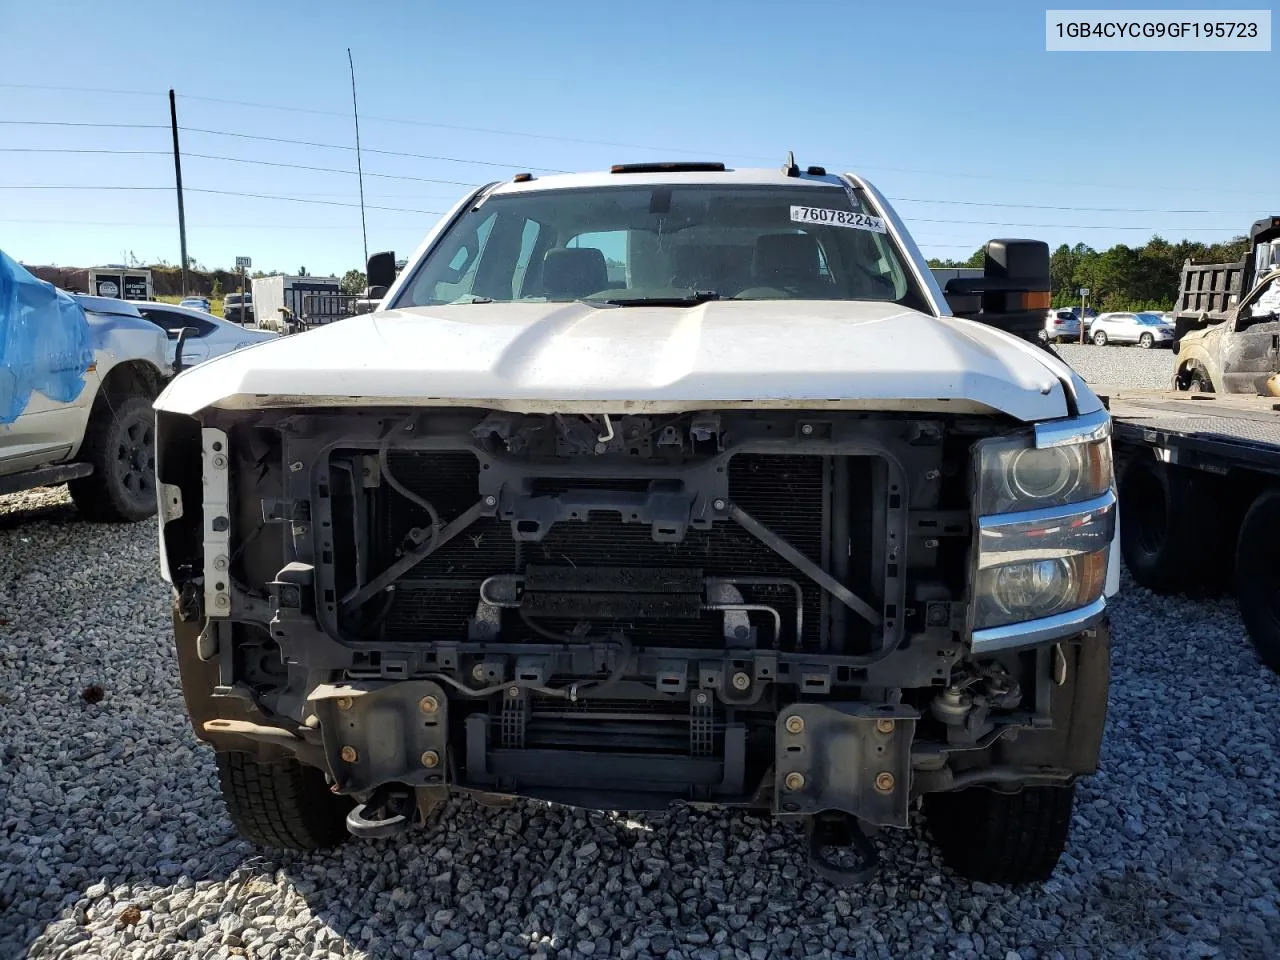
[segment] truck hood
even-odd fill
[[[524,412],[663,412],[716,407],[819,407],[1000,412],[1027,422],[1091,412],[1102,405],[1068,366],[1045,350],[989,326],[952,317],[934,317],[890,303],[833,301],[715,301],[693,307],[606,307],[579,302],[470,304],[377,311],[211,360],[178,375],[156,402],[157,409],[189,414],[211,406],[240,409],[288,406],[478,406]]]

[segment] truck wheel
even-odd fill
[[[1120,482],[1120,546],[1125,565],[1138,583],[1156,593],[1173,593],[1190,588],[1219,587],[1230,559],[1228,533],[1230,526],[1223,511],[1220,492],[1213,487],[1213,479],[1188,469],[1157,462],[1154,457],[1144,454],[1133,457],[1126,468]]]
[[[1103,331],[1100,330],[1095,332],[1092,336],[1093,343],[1098,346],[1106,346],[1108,342],[1107,334]]]
[[[1192,372],[1189,382],[1188,391],[1196,393],[1215,393],[1212,382],[1208,374],[1198,368]]]
[[[231,820],[240,836],[256,844],[276,848],[309,851],[334,847],[349,836],[344,818],[353,805],[349,799],[329,792],[323,772],[290,759],[262,764],[248,754],[236,752],[218,752],[216,758],[222,794]]]
[[[1074,802],[1075,786],[1029,786],[1012,795],[981,787],[971,787],[960,791],[925,795],[923,804],[929,830],[942,855],[943,862],[965,878],[986,883],[1013,885],[1043,881],[1050,877],[1066,847]]]
[[[1143,333],[1139,339],[1139,346],[1144,349],[1150,349],[1154,343],[1154,338],[1152,334],[1148,333]]]
[[[1242,519],[1235,555],[1235,592],[1242,618],[1260,658],[1271,669],[1280,673],[1280,568],[1275,560],[1276,545],[1280,540],[1280,489],[1273,489],[1259,494]]]
[[[95,404],[78,457],[93,466],[93,474],[68,482],[69,493],[79,512],[89,520],[109,522],[131,522],[141,520],[156,514],[154,411],[151,398],[137,394],[113,397],[104,395]]]

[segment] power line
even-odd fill
[[[183,151],[183,159],[193,158],[330,173],[354,175],[355,171],[351,170],[255,159],[198,153]],[[0,147],[0,153],[102,154],[109,155],[142,155],[171,156],[170,151],[158,150],[86,149],[74,148],[13,147]],[[470,187],[480,186],[475,182],[459,181],[403,175],[395,175],[369,172],[367,176],[378,178]]]
[[[338,201],[313,199],[280,195],[272,195],[205,188],[185,187],[185,192],[300,203],[344,207],[359,207],[359,203],[346,203]],[[10,190],[135,191],[166,191],[171,188],[158,186],[84,185],[22,185],[0,184],[0,190]],[[413,208],[372,206],[367,208],[392,212],[431,215],[441,215],[441,211],[422,210]]]
[[[103,88],[94,88],[70,86],[57,86],[30,84],[8,83],[0,83],[0,88],[36,90],[63,92],[98,93],[116,95],[165,96],[163,92],[153,91],[126,90]]]
[[[1219,215],[1239,212],[1226,210],[1101,207],[977,201],[931,198],[888,197],[893,203],[915,203],[1015,209],[1030,209],[1081,212],[1134,213],[1178,215]],[[184,152],[184,157],[354,176],[355,170],[190,152]],[[146,155],[169,156],[168,151],[99,149],[12,147],[0,147],[0,152],[37,153]],[[377,178],[473,187],[479,183],[369,172],[368,176]],[[341,145],[332,145],[336,148],[352,149]],[[962,221],[927,221],[932,222],[966,222]],[[999,225],[1022,225],[1018,224],[994,224]]]
[[[49,219],[1,218],[0,223],[57,226],[97,226],[169,229],[173,226],[172,222],[118,221],[96,221]],[[250,224],[192,224],[192,229],[213,230],[234,230],[243,232],[248,229],[309,230],[335,230],[350,231],[351,225],[321,224],[262,224],[257,222]],[[394,225],[381,228],[382,232],[405,230],[421,234],[420,228],[409,225]]]
[[[354,208],[360,208],[360,203],[346,203],[338,201],[311,199],[290,196],[270,195],[242,192],[199,188],[185,188],[190,192],[248,198]],[[403,213],[408,213],[439,216],[443,211],[424,210],[400,207],[389,207],[368,205],[366,209]]]
[[[184,157],[258,165],[329,173],[354,175],[356,171],[337,168],[331,168],[307,165],[224,156],[184,152]],[[365,175],[376,178],[472,187],[478,186],[478,183],[401,175],[382,174],[371,172]]]
[[[570,173],[565,170],[492,161],[461,158],[439,155],[430,155],[408,152],[369,148],[365,147],[362,152],[383,155],[425,160],[478,165],[509,169],[556,173]],[[184,131],[235,138],[348,151],[355,151],[354,147],[350,145],[299,140],[193,127],[180,127]]]
[[[1144,225],[1067,224],[1015,222],[906,217],[902,219],[915,223],[935,223],[972,226],[995,226],[1048,229],[1152,231],[1158,231],[1159,227]],[[187,192],[347,207],[358,207],[358,204],[276,195],[268,195],[246,192],[186,187]],[[106,185],[102,186],[78,185],[0,185],[0,189],[29,190],[85,190],[150,191],[167,190],[167,187]],[[440,216],[441,211],[422,210],[398,207],[369,206],[369,209]],[[1205,232],[1228,233],[1238,228],[1200,226],[1180,228],[1189,232]]]
[[[920,203],[1005,208],[1034,209],[1079,212],[1140,213],[1173,214],[1210,214],[1215,215],[1241,212],[1233,210],[1181,209],[1102,207],[1052,205],[1000,202],[969,201],[963,200],[893,197],[888,197],[893,203]]]
[[[965,225],[1019,227],[1045,229],[1103,230],[1156,231],[1161,228],[1150,226],[1130,226],[1087,224],[1055,224],[985,221],[968,221],[945,219],[933,219],[909,217],[902,217],[906,221],[916,223],[935,223]],[[1217,227],[1198,226],[1177,228],[1187,232],[1239,233],[1239,227]]]
[[[935,198],[887,197],[893,203],[910,203],[952,205],[1009,209],[1029,209],[1080,212],[1135,213],[1175,215],[1213,215],[1238,213],[1232,210],[1101,207],[959,200]],[[355,170],[190,152],[184,152],[183,157],[272,167],[348,175],[355,175]],[[103,149],[9,147],[0,147],[0,152],[29,153],[102,154],[169,156],[168,151]],[[368,176],[376,178],[472,187],[479,186],[477,182],[471,182],[370,172]],[[303,141],[285,141],[349,150],[354,148],[344,145],[314,144]],[[482,162],[438,157],[462,163]],[[222,135],[251,137],[247,135],[224,133]],[[940,220],[923,222],[969,222]],[[388,153],[366,148],[366,152]],[[993,225],[1021,226],[1024,224],[1000,224]],[[1144,227],[1124,229],[1149,229]],[[507,165],[514,168],[520,165]]]
[[[10,147],[0,147],[0,152],[11,153],[45,153],[68,154],[96,154],[119,155],[148,155],[171,156],[170,152],[162,150],[137,150],[115,149],[81,148]]]
[[[364,148],[362,152],[416,159],[478,165],[509,169],[556,173],[567,173],[571,171],[558,169],[500,162],[369,148]],[[349,151],[355,151],[355,146],[267,136],[204,128],[180,126],[180,131],[267,142]],[[0,120],[0,124],[55,127],[117,129],[168,129],[167,125],[153,124],[130,124],[95,122],[11,120]]]
[[[167,124],[114,123],[67,121],[34,120],[19,120],[6,119],[0,120],[0,124],[9,125],[41,126],[48,127],[95,128],[114,129],[169,129]]]
[[[572,137],[524,131],[517,131],[449,124],[405,118],[367,116],[365,120],[405,125],[557,142],[636,149],[691,155],[712,155],[719,152]],[[1037,178],[1013,177],[1003,174],[968,173],[951,170],[940,171],[879,165],[849,164],[827,164],[863,170],[876,170],[937,177],[952,177],[1105,189],[1131,189],[1132,184],[1107,184]],[[345,114],[311,108],[184,94],[188,100],[260,109],[345,118]],[[5,88],[153,96],[152,92],[22,84],[0,84]],[[1180,184],[1176,186],[1147,185],[1157,189],[1204,193],[1209,190]],[[737,153],[728,156],[759,161],[774,161],[778,157]],[[1215,190],[1212,192],[1254,196],[1262,196],[1264,191]],[[553,172],[568,172],[547,168],[528,168],[518,165],[488,163],[488,165]],[[142,127],[147,125],[87,124],[64,124],[45,122],[51,125],[62,125]],[[325,144],[305,144],[310,146],[341,147]],[[424,158],[450,160],[455,158]]]

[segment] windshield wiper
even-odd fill
[[[640,297],[628,298],[613,298],[596,301],[592,300],[584,301],[590,303],[603,303],[613,306],[623,307],[632,306],[668,306],[677,307],[692,306],[711,301],[723,299],[716,291],[694,291],[687,295],[681,296]]]

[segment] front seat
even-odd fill
[[[752,279],[757,286],[793,291],[803,295],[820,296],[825,291],[829,294],[830,282],[820,274],[820,255],[817,240],[808,233],[764,234],[757,238],[752,261]]]
[[[606,261],[602,252],[595,248],[552,248],[544,256],[542,271],[542,282],[543,294],[549,299],[576,299],[607,289],[609,285]]]

